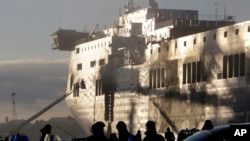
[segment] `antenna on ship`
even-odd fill
[[[227,0],[224,0],[224,20],[229,20],[227,16]]]
[[[220,3],[216,2],[215,3],[215,21],[217,21],[218,11],[218,4]]]

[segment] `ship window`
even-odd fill
[[[157,75],[156,74],[156,70],[153,70],[153,75],[152,73],[153,78],[152,81],[153,79],[152,83],[152,87],[155,88],[156,88],[156,79]]]
[[[90,67],[94,67],[96,65],[96,61],[91,61],[90,63]]]
[[[165,82],[164,84],[165,80],[165,68],[162,68],[161,71],[161,78],[162,82],[161,80],[162,84],[161,82],[161,87],[164,87]]]
[[[161,50],[161,49],[159,46],[158,51],[159,54]]]
[[[196,43],[196,39],[194,39],[193,42],[194,46]]]
[[[150,51],[150,54],[154,53],[153,52],[152,48]]]
[[[227,31],[224,32],[224,37],[227,37]]]
[[[185,40],[184,42],[184,47],[186,47],[186,43],[187,44]]]
[[[169,51],[169,45],[167,43],[166,47],[166,51]]]
[[[82,64],[80,63],[81,64],[77,64],[77,70],[81,70],[82,68]]]
[[[183,84],[186,84],[186,64],[183,64]]]
[[[79,54],[80,50],[79,48],[76,48],[76,54]]]
[[[238,54],[226,56],[223,57],[223,77],[224,79],[228,77],[229,78],[243,76],[245,75],[245,53],[240,53],[242,54]]]
[[[239,29],[236,29],[235,32],[236,35],[240,34],[239,33]]]
[[[101,59],[100,61],[99,59],[99,65],[104,65],[105,63],[105,59]]]
[[[241,53],[240,56],[240,76],[244,76],[245,74],[245,53]]]
[[[188,63],[187,66],[187,83],[191,83],[191,63]]]
[[[234,59],[234,77],[238,77],[239,75],[239,68],[240,70],[239,65],[239,54],[235,54]]]
[[[216,34],[213,34],[213,39],[216,40]]]
[[[248,32],[250,32],[250,26],[248,26]]]
[[[205,70],[204,62],[201,62],[200,66],[201,64],[201,81],[206,81],[207,79],[207,74]]]
[[[152,70],[150,70],[149,73],[149,88],[152,89]]]
[[[223,78],[226,79],[227,77],[227,59],[228,61],[227,56],[224,56],[223,59]]]
[[[102,95],[102,83],[101,79],[97,80],[96,81],[96,96]]]
[[[156,72],[157,74],[157,88],[160,88],[161,84],[161,78],[160,76],[161,72],[160,74],[161,70],[160,68],[156,70],[158,71]]]
[[[206,42],[206,37],[203,37],[203,42]]]
[[[228,73],[228,77],[231,78],[233,77],[233,55],[229,55],[228,60],[229,64],[228,62],[228,70],[229,68]]]
[[[192,62],[192,83],[195,83],[196,82],[196,78],[197,74],[196,75],[197,71],[196,73],[197,68],[196,70],[197,65],[196,67],[196,62]]]
[[[175,44],[175,49],[177,49],[177,41]]]

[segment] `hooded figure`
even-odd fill
[[[44,126],[40,131],[42,134],[40,141],[44,141],[44,139],[46,135],[47,134],[51,134],[51,128],[52,128],[50,124],[48,124]]]
[[[87,141],[109,141],[108,139],[104,134],[104,130],[105,124],[103,122],[99,121],[99,122],[94,123],[91,128],[92,135],[88,137],[87,136]]]

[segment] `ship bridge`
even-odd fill
[[[82,39],[82,38],[86,38],[89,34],[90,33],[78,32],[75,30],[68,30],[64,29],[60,29],[51,35],[54,42],[53,46],[52,44],[52,49],[64,51],[70,51],[74,50],[75,45],[76,41]]]

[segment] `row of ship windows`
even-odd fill
[[[100,59],[98,62],[99,66],[101,66],[105,65],[105,59]],[[96,61],[91,61],[90,64],[91,69],[92,68],[96,66],[97,62],[96,64]],[[82,63],[78,63],[80,64],[77,64],[77,70],[82,70]]]
[[[228,36],[228,32],[226,31],[224,31],[224,38],[226,38]],[[239,35],[239,29],[235,29],[235,35]],[[196,37],[194,40],[193,38],[193,45],[196,45],[197,41]],[[213,40],[216,40],[217,37],[216,34],[217,33],[213,34]],[[207,40],[207,37],[205,37],[207,36],[203,37],[203,42],[204,44]],[[184,41],[183,44],[184,47],[188,46],[187,45],[187,41]],[[174,46],[176,50],[178,47],[178,45],[176,41]],[[169,46],[167,43],[166,47],[166,51],[169,51]],[[248,32],[250,32],[250,26],[248,26],[247,31]],[[150,53],[151,54],[153,54],[153,50],[151,48]],[[158,49],[158,52],[161,52],[160,46]]]
[[[236,77],[241,77],[245,76],[245,53],[241,53],[239,54],[225,55],[223,58],[223,66],[222,71],[221,73],[217,73],[217,79],[224,79]],[[199,82],[206,81],[209,76],[208,75],[207,71],[205,71],[204,67],[204,63],[200,61],[196,62],[192,62],[184,64],[183,65],[183,84],[187,84]]]
[[[85,47],[84,48],[85,51],[95,49],[101,47],[106,47],[106,45],[110,45],[111,44],[110,40],[109,42],[99,43],[91,46]],[[76,48],[75,50],[76,54],[79,54],[80,53],[80,48]],[[81,50],[82,52],[83,50],[84,49]]]
[[[241,53],[239,54],[225,55],[223,58],[223,65],[222,72],[217,74],[217,79],[224,79],[236,77],[241,77],[245,76],[245,53]],[[209,76],[208,72],[204,67],[204,63],[201,61],[194,61],[196,62],[191,62],[183,64],[183,84],[189,84],[199,82],[203,82],[207,80]],[[171,83],[176,84],[178,83],[178,80],[175,80],[173,76],[166,76],[166,68],[157,68],[159,69],[154,69],[150,70],[149,75],[149,87],[152,88],[160,88],[165,87],[168,85],[166,81],[166,77],[172,77],[169,79]],[[173,83],[173,81],[177,81],[175,82]]]

